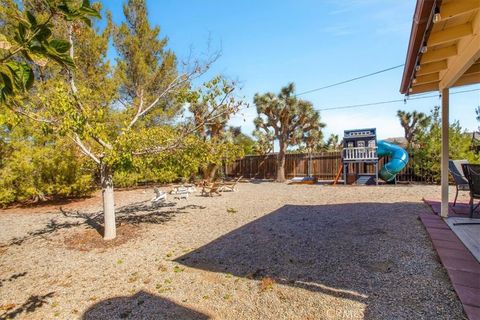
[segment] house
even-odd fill
[[[450,89],[455,87],[480,83],[480,0],[417,0],[412,25],[408,49],[401,84],[400,92],[408,96],[421,93],[437,91],[441,93],[442,100],[441,111],[442,124],[441,179],[442,190],[441,195],[442,200],[441,209],[442,218],[448,216],[448,183],[449,173],[448,169],[449,127],[449,112],[463,112],[454,108],[450,111],[449,95]]]

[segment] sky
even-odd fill
[[[257,116],[253,100],[254,93],[279,92],[281,88],[291,82],[295,82],[297,93],[306,91],[399,65],[405,62],[415,4],[416,0],[261,0],[228,1],[214,0],[147,0],[151,24],[160,26],[162,36],[169,37],[168,47],[174,51],[180,59],[186,59],[190,55],[201,56],[210,51],[221,50],[222,55],[205,77],[205,81],[218,74],[239,82],[242,90],[237,94],[251,105],[232,118],[230,125],[241,126],[244,133],[251,134],[254,129],[253,119]],[[404,99],[399,91],[403,67],[391,71],[350,83],[304,95],[300,98],[313,102],[315,109],[320,110],[322,122],[326,123],[325,137],[333,133],[343,136],[343,130],[350,129],[376,127],[379,139],[403,136],[403,131],[396,116],[397,110],[429,112],[436,105],[440,105],[439,97],[357,108],[321,111],[322,109],[391,100]],[[451,95],[450,102],[450,121],[457,120],[468,131],[476,130],[479,124],[475,118],[475,108],[480,105],[480,91]],[[118,23],[123,19],[121,0],[104,0],[105,7],[112,12],[114,20]],[[451,92],[480,88],[479,85],[451,89]]]

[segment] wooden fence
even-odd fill
[[[313,176],[321,180],[333,180],[341,166],[341,151],[336,151],[332,152],[328,152],[308,154],[286,154],[285,175],[287,179],[297,177]],[[247,156],[228,165],[224,168],[226,176],[242,176],[246,178],[271,179],[276,179],[276,154],[272,154],[265,156]],[[413,166],[413,162],[411,158],[408,164],[397,176],[397,181],[414,182],[430,182],[424,178],[414,174]],[[374,166],[370,164],[356,164],[349,167],[349,172],[362,173],[374,173]],[[379,169],[390,159],[386,158],[379,159]]]

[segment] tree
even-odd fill
[[[479,123],[480,121],[480,106],[478,106],[475,110],[476,115],[476,119]]]
[[[404,136],[407,141],[408,147],[411,148],[412,144],[415,140],[417,134],[424,128],[428,125],[431,119],[428,116],[421,112],[414,111],[410,113],[402,110],[397,110],[397,116],[400,121],[400,123],[404,130]]]
[[[414,146],[415,156],[413,157],[415,173],[425,179],[438,183],[440,180],[441,130],[442,126],[441,124],[440,109],[437,105],[431,112],[430,117],[431,120],[428,126],[420,130],[416,138],[416,145]],[[471,137],[463,130],[458,121],[453,121],[449,127],[449,157],[453,159],[466,159],[470,162],[474,163],[479,161],[480,157],[471,150]]]
[[[277,158],[277,176],[276,181],[281,182],[285,181],[285,158],[288,147],[304,142],[311,143],[321,138],[321,130],[325,126],[320,120],[320,113],[314,110],[312,103],[297,98],[294,93],[295,88],[293,83],[281,89],[281,91],[277,96],[273,93],[268,93],[261,95],[257,93],[254,97],[254,102],[256,106],[258,115],[255,121],[256,131],[261,131],[268,136],[272,136],[279,141],[279,152]]]
[[[114,173],[118,168],[130,166],[139,157],[148,157],[168,154],[187,148],[192,144],[192,133],[196,131],[197,126],[187,122],[178,122],[173,126],[161,125],[165,115],[173,109],[178,110],[178,105],[186,101],[190,82],[204,73],[216,57],[205,62],[195,61],[181,70],[176,66],[176,59],[172,52],[165,51],[166,39],[158,39],[159,28],[151,28],[148,22],[145,0],[129,0],[124,7],[126,22],[119,26],[113,26],[109,18],[107,28],[104,33],[98,33],[96,29],[91,29],[91,34],[87,37],[80,23],[73,21],[67,21],[65,30],[68,41],[68,53],[72,61],[82,56],[87,63],[83,63],[75,69],[66,69],[66,77],[57,77],[47,86],[39,87],[35,96],[31,94],[20,103],[15,103],[15,111],[39,123],[46,130],[67,137],[76,144],[83,154],[93,161],[99,172],[102,191],[104,219],[104,240],[116,238],[113,179]],[[106,58],[110,30],[114,35],[114,44],[120,60],[113,72]],[[214,109],[202,118],[207,122],[221,115],[227,111]]]
[[[202,167],[204,179],[210,181],[214,180],[218,168],[222,161],[230,161],[244,154],[238,145],[234,144],[233,137],[226,128],[227,123],[231,115],[241,108],[244,104],[243,100],[239,100],[235,97],[236,83],[227,81],[225,78],[218,76],[205,83],[194,93],[189,109],[193,116],[197,130],[196,133],[200,139],[204,142],[208,152],[204,163]],[[208,120],[212,113],[218,112],[219,110],[223,111],[220,116]]]
[[[229,133],[232,138],[234,144],[238,146],[243,150],[243,154],[246,155],[250,155],[254,154],[255,150],[255,141],[249,136],[245,134],[241,131],[241,127],[239,125],[238,127],[230,126],[228,130]]]
[[[256,154],[261,155],[267,155],[274,150],[274,138],[272,132],[266,133],[260,130],[256,130],[252,133],[256,140],[255,141],[254,150]]]
[[[337,151],[341,149],[342,145],[338,135],[336,134],[331,134],[326,141],[324,146],[326,150],[333,151]]]

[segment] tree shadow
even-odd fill
[[[180,305],[165,298],[142,291],[137,292],[134,296],[117,297],[101,301],[92,306],[84,313],[82,318],[87,320],[90,319],[173,319],[198,320],[209,319],[210,317],[202,313]]]
[[[2,285],[7,282],[12,282],[17,279],[23,277],[27,275],[27,272],[21,272],[23,273],[19,273],[13,274],[13,275],[9,277],[4,279],[0,279],[0,288],[4,286]]]
[[[446,274],[438,262],[430,242],[418,218],[418,214],[427,210],[422,203],[353,203],[326,205],[287,205],[218,238],[202,247],[174,260],[189,267],[258,280],[269,277],[277,283],[307,290],[317,293],[350,300],[364,304],[366,308],[364,315],[365,319],[398,318],[416,318],[420,315],[430,318],[441,318],[450,315],[448,309],[458,311],[459,317],[463,315],[461,305],[450,290],[451,285]],[[431,283],[444,291],[431,291]]]
[[[187,205],[175,209],[176,203],[172,202],[152,205],[149,200],[129,204],[116,209],[116,219],[117,225],[128,224],[132,224],[136,225],[143,224],[162,224],[168,222],[178,214],[185,213],[187,209],[204,209],[205,207],[193,205]],[[54,218],[50,219],[45,226],[37,230],[29,232],[27,235],[14,238],[7,243],[0,246],[1,247],[7,247],[13,245],[22,245],[25,241],[40,238],[44,238],[60,230],[64,230],[76,227],[84,227],[94,229],[101,235],[103,235],[103,211],[90,212],[72,211],[67,211],[60,207],[59,210],[63,217],[69,219],[69,221],[59,221]],[[170,208],[167,210],[162,210],[162,208]]]
[[[71,222],[59,222],[53,218],[48,221],[46,225],[41,228],[34,231],[28,232],[28,234],[24,236],[20,237],[16,237],[9,241],[8,243],[0,245],[0,247],[6,247],[14,245],[22,245],[25,241],[33,239],[42,238],[46,238],[46,236],[54,233],[59,230],[72,228],[84,225],[85,223],[81,221]]]
[[[23,304],[8,311],[0,316],[0,320],[10,319],[14,319],[24,313],[28,314],[33,312],[40,308],[45,304],[48,303],[48,299],[54,296],[55,292],[50,292],[50,293],[43,295],[38,296],[34,295],[30,296]]]

